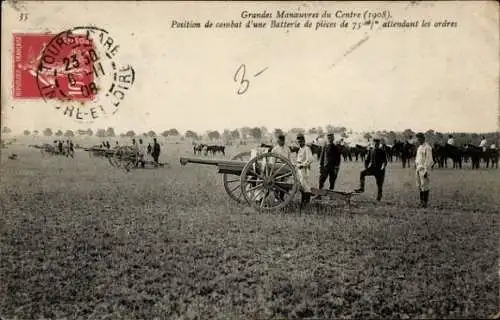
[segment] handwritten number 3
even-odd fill
[[[240,73],[241,70],[241,80],[239,81],[240,85],[240,87],[237,92],[240,95],[244,94],[248,89],[250,83],[249,80],[245,79],[245,74],[246,68],[244,64],[242,64],[237,70],[234,77],[234,81],[237,82],[238,80],[238,76]]]

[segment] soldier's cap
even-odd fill
[[[331,132],[331,131],[327,133],[327,136],[334,136],[334,132]]]
[[[371,139],[374,141],[381,141],[381,137],[379,136],[375,136]]]
[[[417,133],[416,136],[418,138],[425,138],[425,135],[422,133]]]
[[[303,134],[301,133],[297,134],[297,135],[296,139],[299,140],[305,140],[305,138]]]

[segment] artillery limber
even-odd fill
[[[180,162],[183,167],[189,163],[216,166],[219,173],[223,175],[223,184],[225,189],[229,196],[237,202],[244,205],[249,205],[259,211],[270,211],[282,209],[291,203],[297,193],[300,189],[300,185],[296,166],[288,159],[280,155],[270,152],[264,153],[250,159],[250,152],[245,152],[237,155],[230,160],[219,160],[190,157],[181,157]],[[328,196],[342,196],[348,206],[353,192],[347,192],[312,189],[313,195]]]

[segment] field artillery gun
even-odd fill
[[[139,159],[139,155],[137,151],[131,146],[120,146],[113,149],[109,149],[100,147],[84,148],[84,152],[85,151],[89,152],[89,156],[106,157],[111,165],[114,167],[123,169],[127,172],[130,172],[131,169],[135,169],[142,168],[138,165]],[[164,167],[166,163],[155,163],[151,161],[144,161],[145,165],[144,167],[145,169],[147,164],[150,168]]]
[[[290,204],[301,187],[300,186],[298,172],[295,165],[288,159],[280,155],[270,152],[263,153],[254,157],[250,157],[250,152],[245,152],[237,155],[230,160],[218,160],[190,157],[181,157],[180,162],[182,167],[189,163],[216,166],[218,169],[218,173],[223,174],[223,182],[224,188],[229,196],[237,202],[243,205],[248,205],[259,211],[273,211],[281,209]],[[341,196],[349,207],[351,197],[355,192],[347,192],[328,190],[311,189],[312,195],[334,197]]]
[[[127,147],[120,147],[113,149],[109,149],[101,147],[96,146],[89,148],[85,148],[82,150],[89,152],[89,157],[103,157],[107,158],[109,162],[113,167],[122,168],[128,172],[133,167],[134,167],[137,160],[137,156],[135,151],[131,148]]]

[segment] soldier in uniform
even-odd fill
[[[141,139],[139,139],[139,144],[138,148],[139,152],[139,162],[141,167],[144,168],[145,166],[146,156],[147,152],[146,147],[143,143],[143,140]]]
[[[334,133],[330,132],[327,135],[328,142],[322,149],[320,157],[320,168],[319,189],[323,189],[326,180],[329,176],[329,189],[333,191],[339,170],[341,161],[341,150],[339,146],[334,143]]]
[[[415,162],[416,170],[416,184],[419,190],[420,196],[420,203],[421,207],[427,207],[429,198],[430,187],[429,172],[433,164],[432,148],[429,143],[425,141],[425,135],[419,132],[417,135],[419,146],[417,150]]]
[[[290,160],[290,150],[289,148],[285,146],[285,135],[281,134],[278,137],[278,142],[276,146],[275,145],[271,151],[271,152],[282,156],[289,160]],[[281,191],[280,191],[278,192],[277,193],[277,197],[283,201],[284,199],[285,193]]]
[[[290,149],[286,147],[285,146],[285,136],[282,134],[281,133],[278,137],[278,142],[276,146],[275,145],[271,151],[273,153],[275,153],[281,155],[287,159],[290,159]]]
[[[387,165],[387,155],[384,149],[382,149],[380,144],[381,138],[377,136],[373,138],[374,144],[374,148],[370,150],[370,151],[365,161],[365,169],[360,174],[360,185],[359,189],[354,190],[360,193],[364,192],[365,186],[365,176],[374,176],[376,180],[378,192],[377,193],[377,201],[381,201],[382,197],[384,178],[385,180],[385,169]]]
[[[484,151],[482,152],[486,152],[487,148],[487,141],[485,137],[486,136],[482,136],[481,143],[480,141],[479,147]]]
[[[448,140],[447,139],[447,144],[451,146],[454,146],[455,142],[455,140],[453,136],[453,135],[450,134]]]
[[[136,160],[134,166],[137,167],[138,167],[139,161],[139,147],[136,142],[135,138],[132,138],[132,148],[135,154]]]
[[[297,142],[300,148],[297,153],[296,165],[297,169],[297,173],[301,187],[301,207],[309,203],[311,199],[311,165],[313,161],[313,156],[310,147],[305,144],[305,138],[303,134],[299,133],[297,136]]]
[[[159,162],[159,157],[161,150],[159,143],[158,143],[156,138],[154,138],[153,141],[152,155],[155,167],[156,166],[158,166]]]

